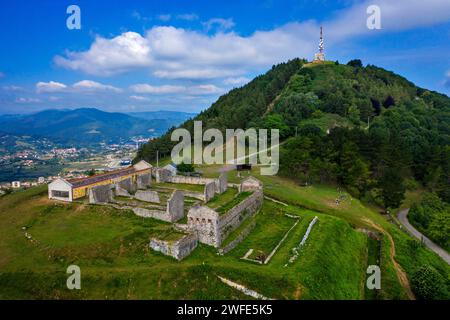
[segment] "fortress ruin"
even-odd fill
[[[152,166],[142,161],[131,167],[104,174],[77,180],[68,180],[58,179],[49,185],[49,198],[66,201],[83,201],[91,204],[106,205],[123,210],[130,210],[137,216],[156,219],[172,224],[172,232],[151,239],[148,247],[179,260],[186,257],[201,243],[217,248],[221,254],[229,250],[243,240],[251,230],[247,228],[228,245],[226,251],[221,247],[225,239],[247,219],[254,215],[261,207],[264,199],[262,182],[253,177],[249,177],[237,185],[228,183],[227,174],[223,173],[217,178],[208,178],[177,175],[169,170]],[[221,198],[226,192],[228,197]]]

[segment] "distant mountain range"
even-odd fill
[[[61,110],[47,110],[32,114],[22,115],[0,115],[0,134],[27,135],[38,137],[45,137],[57,143],[81,145],[87,145],[100,142],[115,143],[120,141],[129,140],[132,136],[157,137],[164,133],[172,126],[176,126],[194,116],[196,114],[171,111],[139,112],[126,114],[124,113],[114,113],[102,111],[94,108],[81,108],[72,110],[67,109]]]

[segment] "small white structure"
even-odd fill
[[[15,189],[17,189],[21,187],[21,182],[19,181],[12,181],[11,183],[11,187]]]
[[[71,202],[73,198],[72,189],[72,184],[65,180],[61,178],[58,178],[50,183],[48,186],[48,193],[49,199],[53,199],[58,200]]]
[[[171,163],[167,165],[162,168],[165,169],[171,172],[172,177],[173,176],[177,175],[177,166],[173,163]]]
[[[40,184],[44,184],[45,182],[45,178],[43,177],[39,177],[37,183]]]
[[[137,170],[135,171],[139,171],[152,168],[152,165],[143,160],[140,161],[134,165],[132,166]]]

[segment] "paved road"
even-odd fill
[[[448,252],[433,242],[424,235],[421,233],[410,224],[407,218],[407,216],[409,212],[409,207],[408,209],[404,209],[399,211],[398,216],[398,218],[403,226],[407,229],[407,231],[415,237],[420,240],[429,248],[441,257],[450,265],[450,256]]]

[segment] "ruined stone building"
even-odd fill
[[[135,184],[141,187],[150,183],[151,173],[151,165],[144,161],[140,161],[140,162],[132,166],[126,168],[113,171],[84,178],[67,180],[62,178],[56,179],[48,185],[48,198],[53,199],[71,202],[74,200],[82,198],[88,195],[90,190],[95,187],[116,184],[120,187],[130,192],[134,192],[133,188]]]

